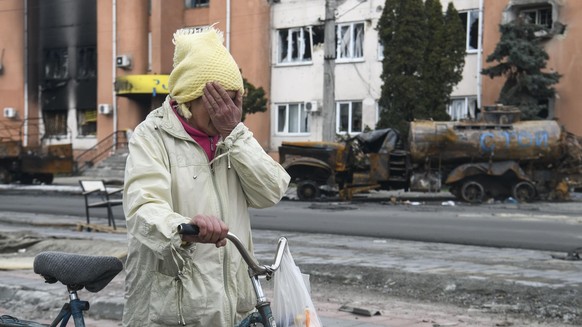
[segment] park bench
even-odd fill
[[[124,204],[121,199],[110,198],[111,196],[122,191],[122,188],[108,189],[104,181],[102,180],[79,180],[85,202],[85,207],[87,223],[89,226],[90,222],[89,208],[107,208],[108,225],[116,229],[116,227],[112,207]]]

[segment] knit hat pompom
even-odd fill
[[[228,91],[243,91],[243,80],[238,66],[231,55],[223,44],[223,33],[213,26],[202,28],[189,28],[177,30],[174,34],[173,41],[175,46],[172,71],[169,77],[169,92],[172,98],[178,102],[178,112],[188,120],[191,116],[190,110],[184,104],[202,96],[205,85],[209,82],[217,82]]]

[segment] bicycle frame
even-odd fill
[[[70,302],[64,304],[61,310],[58,315],[51,324],[50,327],[55,327],[60,324],[61,327],[66,326],[72,315],[75,327],[85,327],[84,317],[83,312],[89,309],[89,302],[85,301],[81,301],[78,297],[76,291],[70,291],[69,296]]]
[[[53,283],[60,282],[66,286],[69,294],[69,302],[64,304],[59,313],[50,325],[52,327],[60,326],[65,327],[72,316],[75,327],[85,327],[83,311],[89,310],[89,302],[80,300],[76,292],[84,288],[91,292],[98,292],[104,288],[123,268],[123,264],[118,258],[110,256],[92,256],[50,251],[39,253],[35,258],[34,263],[34,272],[44,277],[46,283]]]
[[[279,238],[276,251],[275,257],[272,265],[268,266],[264,265],[259,265],[248,252],[245,248],[243,244],[237,236],[229,232],[226,237],[237,249],[248,266],[248,271],[257,300],[256,308],[257,312],[251,314],[241,321],[236,327],[247,327],[257,323],[261,323],[265,326],[272,327],[277,327],[273,316],[270,304],[265,295],[258,277],[265,276],[268,281],[272,278],[273,274],[280,266],[283,254],[287,245],[287,239],[284,237]],[[180,234],[193,235],[198,235],[198,230],[197,226],[188,224],[182,224],[177,227]]]

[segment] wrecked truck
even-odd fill
[[[17,182],[24,184],[52,184],[55,174],[65,174],[70,175],[73,171],[74,163],[72,143],[68,140],[55,144],[50,144],[45,131],[44,125],[40,119],[30,119],[20,124],[14,123],[8,124],[4,123],[0,123],[0,184],[7,184]],[[27,132],[28,142],[25,142],[25,135],[24,130],[26,126]]]
[[[297,188],[297,197],[302,200],[314,200],[323,195],[338,194],[341,199],[348,200],[356,193],[374,189],[385,190],[400,190],[420,192],[439,192],[447,190],[460,200],[472,203],[479,203],[492,199],[504,199],[512,197],[521,202],[540,200],[558,200],[567,198],[570,190],[579,187],[582,182],[582,148],[577,137],[567,132],[555,120],[521,121],[518,108],[494,106],[485,108],[479,121],[412,121],[406,143],[395,129],[385,129],[362,133],[343,142],[334,143],[316,142],[283,142],[279,150],[280,163],[289,173]]]

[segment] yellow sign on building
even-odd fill
[[[117,95],[124,95],[151,94],[152,96],[161,95],[166,95],[169,93],[168,88],[168,81],[169,75],[127,75],[123,76],[118,76],[115,81],[115,90]]]

